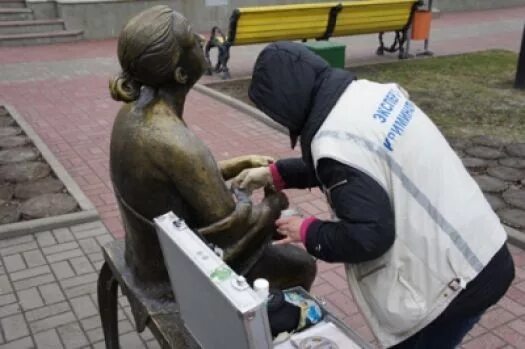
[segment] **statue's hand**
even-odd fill
[[[269,156],[255,155],[251,155],[249,156],[250,160],[250,168],[255,168],[260,167],[267,166],[275,162],[274,158]]]

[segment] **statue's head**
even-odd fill
[[[183,89],[189,90],[203,74],[206,64],[202,48],[201,38],[193,32],[189,23],[185,17],[167,6],[155,6],[138,14],[129,21],[120,34],[118,42],[118,57],[122,70],[118,76],[110,81],[110,89],[113,99],[128,102],[136,100],[140,95],[141,86],[145,86],[155,89],[176,85]]]

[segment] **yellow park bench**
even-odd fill
[[[381,54],[385,51],[392,52],[399,51],[399,58],[405,58],[408,53],[408,32],[414,12],[421,1],[415,0],[356,0],[350,1],[268,6],[238,8],[233,11],[230,20],[228,35],[224,36],[217,27],[213,29],[206,51],[209,60],[209,50],[213,47],[221,47],[216,71],[222,71],[228,76],[229,47],[235,46],[284,41],[300,40],[305,41],[309,39],[324,40],[334,37],[379,33],[380,45],[376,53]],[[382,37],[384,32],[396,32],[396,38],[394,43],[390,48],[384,45]]]

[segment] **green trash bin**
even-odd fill
[[[306,47],[327,61],[332,67],[339,68],[344,68],[345,64],[345,50],[346,46],[344,44],[328,41],[313,41],[304,43]]]

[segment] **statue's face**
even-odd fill
[[[204,55],[203,46],[202,40],[200,36],[196,34],[193,34],[193,38],[194,44],[192,48],[189,53],[188,59],[188,63],[192,66],[191,70],[193,70],[198,76],[195,81],[197,81],[202,75],[206,69],[207,63]]]
[[[176,72],[180,70],[183,72],[183,77],[181,80],[179,75],[175,72],[175,78],[178,82],[183,84],[190,88],[198,81],[203,74],[207,66],[201,41],[202,41],[200,36],[190,31],[188,31],[183,50],[182,55],[174,55],[174,59],[178,59],[178,62]]]

